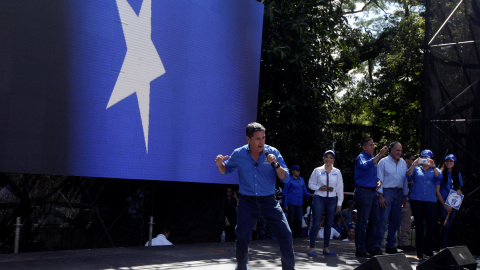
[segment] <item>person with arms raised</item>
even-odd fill
[[[358,212],[358,219],[356,225],[356,232],[355,239],[356,251],[355,255],[358,257],[368,257],[367,252],[373,255],[381,255],[381,238],[376,227],[379,220],[379,207],[377,191],[380,188],[381,184],[377,177],[377,164],[381,158],[385,155],[388,149],[385,145],[381,150],[378,155],[374,156],[375,145],[373,139],[367,137],[362,140],[361,145],[363,151],[357,156],[355,163],[355,174],[354,178],[356,187],[354,193],[355,204]]]
[[[415,222],[416,236],[415,242],[417,257],[419,259],[423,259],[424,254],[428,257],[433,257],[433,246],[435,230],[436,214],[436,205],[437,201],[436,192],[436,184],[439,179],[441,179],[440,171],[436,168],[432,151],[426,149],[421,152],[421,156],[415,160],[407,171],[407,178],[412,179],[413,183],[412,191],[410,195],[410,202]]]
[[[236,254],[237,264],[236,269],[241,270],[249,269],[248,262],[248,247],[252,239],[251,236],[253,228],[258,218],[261,216],[266,220],[280,247],[282,269],[286,270],[295,269],[295,261],[293,247],[292,233],[288,225],[288,222],[280,206],[275,197],[275,185],[277,176],[284,183],[288,182],[290,178],[288,169],[280,152],[275,148],[265,144],[266,138],[265,133],[266,129],[260,124],[255,122],[247,125],[246,130],[246,136],[247,144],[234,150],[230,156],[217,155],[215,159],[215,163],[220,173],[225,174],[231,173],[238,168],[239,182],[239,200],[237,209],[236,244]]]

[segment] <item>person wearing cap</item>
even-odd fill
[[[428,257],[433,257],[433,247],[436,219],[436,211],[435,211],[437,202],[436,191],[436,185],[437,181],[442,179],[439,169],[436,168],[432,151],[427,149],[422,151],[420,157],[415,160],[407,171],[407,178],[412,179],[413,183],[412,191],[410,195],[410,204],[415,221],[416,237],[415,243],[417,256],[418,259],[423,259],[424,254]]]
[[[338,214],[341,210],[341,206],[344,198],[343,189],[343,179],[340,170],[334,167],[333,166],[335,159],[335,153],[331,150],[327,150],[324,154],[323,158],[324,164],[323,166],[315,168],[309,180],[309,188],[315,191],[312,206],[313,224],[310,233],[310,251],[308,252],[308,256],[315,257],[319,255],[315,252],[315,243],[317,232],[320,228],[322,217],[325,213],[325,224],[324,235],[331,235],[331,228],[336,211]],[[324,241],[323,255],[330,256],[337,256],[329,248],[330,239],[327,236]]]
[[[446,248],[448,244],[448,239],[449,231],[453,223],[454,218],[456,213],[456,210],[446,204],[445,202],[451,190],[455,190],[459,196],[462,194],[461,189],[463,185],[463,180],[458,168],[457,160],[456,155],[450,154],[445,157],[444,163],[441,170],[442,178],[436,184],[436,195],[438,200],[437,203],[439,211],[441,214],[441,220],[443,225],[445,223],[445,226],[442,226],[441,233],[441,249]],[[448,214],[448,219],[446,223],[445,221]]]
[[[288,222],[280,205],[275,197],[275,186],[277,176],[284,184],[290,180],[289,171],[280,152],[275,148],[265,144],[266,137],[265,133],[266,129],[261,124],[253,122],[248,124],[246,128],[246,136],[247,144],[234,150],[230,156],[219,154],[215,157],[215,163],[219,172],[223,174],[231,173],[238,168],[239,194],[237,212],[237,225],[235,229],[237,237],[235,245],[236,249],[237,270],[244,270],[249,269],[248,262],[249,245],[252,239],[252,230],[260,215],[265,219],[275,237],[280,248],[282,269],[287,270],[295,269],[295,260],[292,235]]]
[[[379,220],[379,207],[377,190],[381,185],[381,181],[378,180],[377,173],[377,162],[387,153],[388,149],[385,145],[375,157],[374,154],[375,146],[372,138],[364,138],[361,143],[362,151],[357,157],[355,163],[355,173],[354,178],[356,187],[354,193],[355,204],[358,211],[358,218],[356,226],[356,234],[355,242],[356,250],[355,255],[358,257],[368,257],[367,252],[373,255],[381,255],[381,238],[378,237],[378,229],[375,227]]]
[[[283,191],[284,197],[284,204],[285,210],[288,214],[288,222],[291,230],[294,237],[299,237],[301,234],[301,230],[303,211],[303,196],[308,197],[313,196],[307,190],[304,180],[300,175],[300,166],[296,164],[291,167],[291,173],[289,182],[285,183]]]
[[[390,144],[389,148],[390,152],[388,156],[380,160],[378,164],[377,173],[378,178],[382,183],[381,187],[377,190],[380,209],[379,212],[379,220],[378,227],[380,240],[382,239],[387,229],[387,223],[388,225],[388,229],[385,253],[392,254],[398,253],[396,246],[396,233],[401,224],[402,210],[402,205],[405,205],[407,194],[408,196],[408,182],[406,176],[406,172],[408,168],[406,163],[402,158],[402,145],[397,141],[395,141]]]

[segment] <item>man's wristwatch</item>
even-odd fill
[[[275,169],[276,171],[279,167],[280,169],[280,165],[277,161],[277,166],[276,164]]]

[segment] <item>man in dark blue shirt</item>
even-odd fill
[[[291,167],[291,172],[290,181],[284,185],[283,194],[285,195],[284,200],[284,204],[285,210],[288,214],[288,219],[289,225],[293,233],[294,237],[301,237],[301,229],[303,214],[303,200],[304,196],[308,198],[309,197],[313,197],[313,194],[310,194],[306,188],[305,180],[300,176],[300,166],[296,164]]]
[[[376,226],[379,220],[379,207],[377,190],[382,185],[377,176],[377,162],[387,153],[388,149],[385,145],[376,156],[373,155],[375,148],[373,138],[364,138],[361,143],[363,151],[357,156],[355,164],[355,184],[356,186],[354,194],[355,204],[358,211],[358,219],[356,225],[355,243],[356,247],[356,257],[367,257],[367,252],[373,255],[381,255],[381,242],[382,238]]]
[[[295,265],[292,236],[287,220],[279,204],[275,198],[275,183],[277,175],[280,180],[285,183],[289,181],[289,171],[279,151],[273,147],[269,146],[265,144],[265,129],[260,123],[249,123],[246,128],[246,137],[248,144],[234,150],[230,157],[219,154],[215,159],[215,163],[219,171],[223,174],[233,172],[237,167],[239,178],[239,199],[237,211],[237,221],[236,232],[237,236],[236,245],[236,252],[237,264],[236,269],[240,270],[249,269],[248,264],[248,247],[251,240],[251,235],[254,225],[259,217],[263,216],[279,243],[281,254],[282,269],[294,269]]]

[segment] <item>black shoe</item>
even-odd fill
[[[390,254],[395,254],[400,252],[396,249],[398,248],[386,248],[385,253]]]
[[[356,253],[355,251],[355,256],[358,257],[368,257],[368,255],[366,251],[357,251]]]
[[[429,258],[434,256],[433,252],[431,253],[427,253],[429,254],[425,253],[424,256],[424,257],[428,259]]]
[[[377,247],[378,248],[373,248],[375,249],[369,251],[367,252],[373,256],[380,255],[382,255],[382,253],[381,249]]]
[[[415,247],[411,245],[406,245],[408,246],[398,246],[398,248],[404,251],[414,251],[415,249]]]

